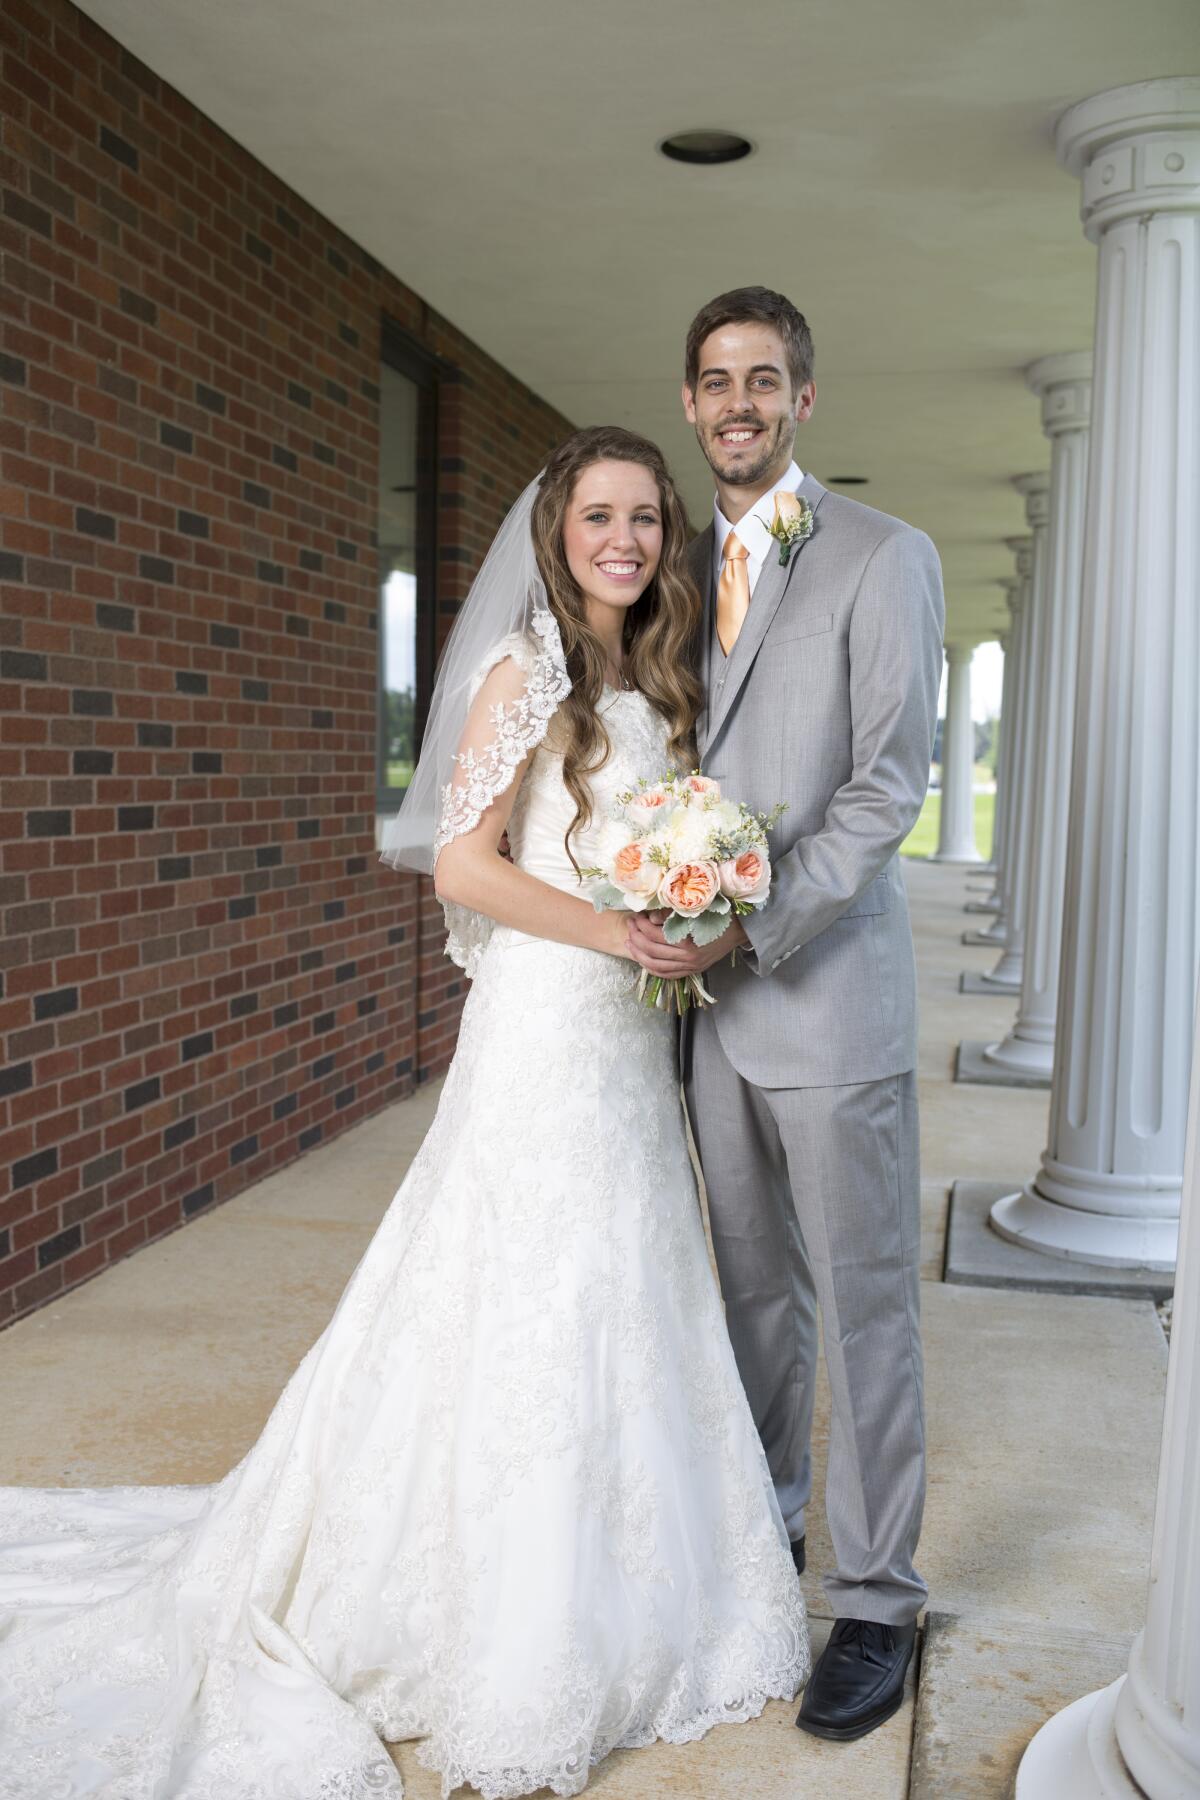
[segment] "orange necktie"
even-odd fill
[[[747,562],[749,552],[732,529],[727,536],[723,549],[724,560],[719,579],[717,598],[717,634],[724,653],[730,655],[739,634],[750,604],[750,592]]]

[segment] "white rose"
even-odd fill
[[[741,831],[743,827],[743,817],[739,806],[733,801],[721,800],[715,806],[703,808],[703,814],[711,831],[728,838]]]
[[[669,839],[672,862],[689,861],[706,855],[711,836],[712,826],[711,816],[700,807],[690,806],[680,810],[669,826]]]

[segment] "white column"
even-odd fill
[[[1004,852],[1004,836],[1003,813],[1006,791],[1007,739],[1009,735],[1007,712],[1012,700],[1012,635],[1008,633],[999,636],[997,640],[1003,657],[1003,667],[1000,709],[995,728],[999,735],[999,743],[995,760],[995,774],[996,778],[991,861],[998,871],[1001,866]]]
[[[1033,1249],[1110,1266],[1169,1269],[1174,1260],[1182,1176],[1191,1022],[1200,940],[1200,541],[1200,77],[1155,80],[1105,93],[1072,108],[1058,124],[1059,158],[1083,179],[1083,218],[1099,249],[1092,440],[1085,531],[1082,632],[1073,763],[1058,1033],[1047,1153],[1030,1185],[992,1209],[995,1229]]]
[[[1011,625],[1006,651],[1001,720],[1001,757],[1003,765],[997,798],[999,844],[994,858],[995,880],[993,895],[996,911],[991,923],[980,930],[980,937],[1001,946],[1006,940],[1009,875],[1011,860],[1013,798],[1016,781],[1015,745],[1018,741],[1023,687],[1022,653],[1024,648],[1023,620],[1027,585],[1018,572],[1016,577],[1000,584],[1005,590]],[[1029,540],[1009,539],[1008,546],[1029,545]]]
[[[974,644],[945,644],[947,667],[947,701],[942,743],[942,783],[938,848],[930,860],[963,864],[983,862],[975,840],[973,779],[974,761],[974,727],[971,714],[971,666]]]
[[[1010,760],[1012,711],[1013,701],[1014,640],[1011,634],[998,638],[1004,658],[1000,712],[997,727],[1000,734],[999,748],[996,764],[996,778],[992,848],[990,860],[995,873],[992,891],[983,904],[1003,910],[1003,871],[1005,851],[1005,813],[1009,790],[1008,767]],[[1006,592],[1010,592],[1015,583],[1004,583]]]
[[[1127,1673],[1109,1688],[1086,1696],[1053,1717],[1032,1740],[1018,1771],[1015,1800],[1185,1800],[1200,1793],[1200,1652],[1197,1647],[1200,1616],[1200,1007],[1197,1014],[1173,1324],[1145,1625],[1131,1649]]]
[[[1044,569],[1044,546],[1048,493],[1048,474],[1017,477],[1014,484],[1024,495],[1032,536],[1027,540],[1008,540],[1016,550],[1018,573],[1023,582],[1021,675],[1012,770],[1013,777],[1006,872],[1003,952],[994,967],[982,976],[985,981],[1018,995],[1022,980],[1027,879],[1036,752],[1034,730],[1039,678],[1037,647]]]
[[[1039,672],[1032,766],[1033,782],[1026,901],[1026,927],[1020,1004],[1015,1024],[1004,1040],[987,1048],[983,1055],[998,1067],[1051,1078],[1059,975],[1078,645],[1090,405],[1091,355],[1082,351],[1043,358],[1026,372],[1029,384],[1042,400],[1042,427],[1052,442],[1044,592],[1037,649]]]

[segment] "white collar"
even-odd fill
[[[734,527],[723,515],[718,500],[714,498],[714,552],[718,559],[723,559],[723,547],[730,530],[734,530],[752,558],[760,565],[765,562],[773,541],[770,534],[770,525],[774,515],[774,495],[780,491],[797,492],[804,478],[799,466],[793,460],[784,475],[762,496]]]

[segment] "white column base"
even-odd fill
[[[1190,1796],[1200,1794],[1200,1735],[1196,1732],[1194,1715],[1185,1700],[1183,1708],[1160,1687],[1157,1672],[1151,1665],[1145,1628],[1132,1645],[1126,1679],[1117,1697],[1115,1730],[1122,1755],[1141,1792],[1154,1796]],[[1169,1490],[1168,1506],[1173,1505],[1184,1536],[1193,1520],[1187,1510],[1192,1489],[1186,1480],[1180,1488]],[[1170,1582],[1169,1565],[1152,1551],[1152,1567],[1157,1568],[1157,1582]],[[1190,1639],[1193,1630],[1185,1600],[1181,1602],[1179,1618],[1188,1620],[1185,1630]],[[1169,1448],[1168,1434],[1171,1428],[1169,1421],[1164,1426],[1164,1446]]]
[[[1027,1075],[1036,1075],[1050,1080],[1053,1072],[1054,1042],[1037,1041],[1019,1035],[1015,1028],[1004,1040],[988,1046],[984,1052],[985,1059],[999,1067]]]
[[[1001,947],[1007,942],[1008,932],[1008,925],[1004,916],[1000,913],[989,925],[980,928],[979,936]]]
[[[1146,1800],[1143,1790],[1132,1781],[1117,1745],[1113,1722],[1118,1697],[1125,1679],[1124,1675],[1109,1687],[1081,1698],[1053,1716],[1032,1739],[1019,1765],[1015,1785],[1015,1800]]]
[[[1001,990],[1019,994],[1022,986],[1022,952],[1006,952],[992,970],[983,973],[981,979]]]
[[[977,850],[963,846],[955,846],[944,851],[940,850],[930,854],[928,860],[932,862],[959,865],[976,865],[982,863],[983,858]]]
[[[1175,1268],[1178,1240],[1178,1219],[1168,1217],[1142,1218],[1088,1211],[1048,1200],[1031,1187],[996,1201],[990,1212],[990,1226],[1003,1238],[1026,1249],[1050,1256],[1101,1266],[1167,1272]]]

